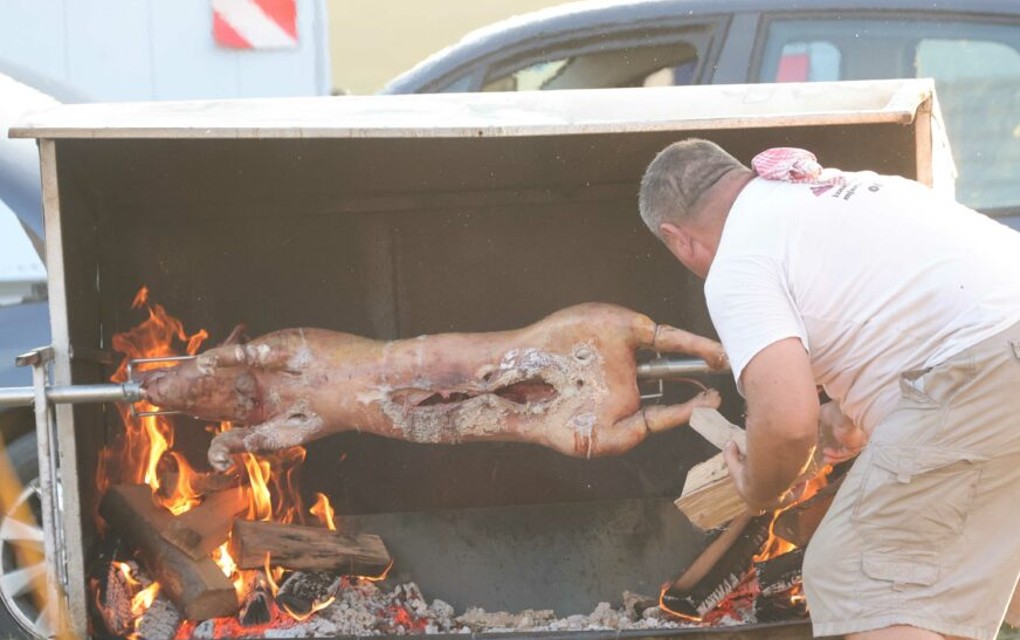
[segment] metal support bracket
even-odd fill
[[[49,366],[54,357],[53,347],[43,347],[18,357],[15,362],[19,366],[32,366],[33,400],[37,439],[39,470],[39,480],[46,573],[46,604],[43,612],[49,629],[59,635],[59,630],[69,628],[61,613],[66,610],[65,601],[66,597],[63,586],[67,584],[67,563],[64,551],[59,469],[59,447],[53,410],[46,393],[49,380]]]

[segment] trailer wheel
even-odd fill
[[[28,639],[47,638],[53,635],[44,612],[45,603],[37,601],[32,588],[45,573],[44,563],[40,560],[43,548],[43,537],[36,437],[34,433],[28,433],[18,439],[7,448],[8,457],[23,487],[13,505],[4,505],[4,512],[0,521],[0,637],[13,639]],[[25,559],[26,550],[35,557]]]

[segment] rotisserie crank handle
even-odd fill
[[[659,357],[646,362],[638,364],[636,376],[638,380],[657,380],[687,377],[693,375],[715,373],[719,373],[728,369],[713,371],[704,360],[693,358]]]

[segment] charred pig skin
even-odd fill
[[[685,424],[696,406],[718,407],[721,397],[710,389],[682,404],[641,408],[637,385],[635,352],[641,348],[702,357],[712,368],[723,369],[728,362],[718,342],[666,325],[657,324],[643,314],[613,304],[587,303],[566,308],[522,329],[496,332],[436,334],[386,342],[323,329],[287,329],[270,333],[244,344],[224,344],[178,366],[141,373],[141,385],[147,402],[206,420],[228,420],[239,426],[215,436],[208,455],[213,467],[226,471],[233,463],[232,454],[275,450],[303,444],[337,432],[353,430],[422,443],[455,443],[475,441],[513,441],[540,444],[571,456],[589,457],[616,454],[632,449],[650,434]]]

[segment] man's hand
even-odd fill
[[[738,494],[747,502],[747,497],[751,491],[751,481],[747,474],[746,456],[740,449],[736,441],[730,440],[724,447],[723,452],[725,461],[731,478]],[[756,509],[762,512],[768,509],[775,509],[781,505],[785,494],[779,496],[772,502],[755,505]]]
[[[835,402],[829,402],[821,406],[819,417],[819,438],[825,462],[829,464],[837,464],[857,456],[867,443],[869,438],[868,433],[856,425],[842,413]]]

